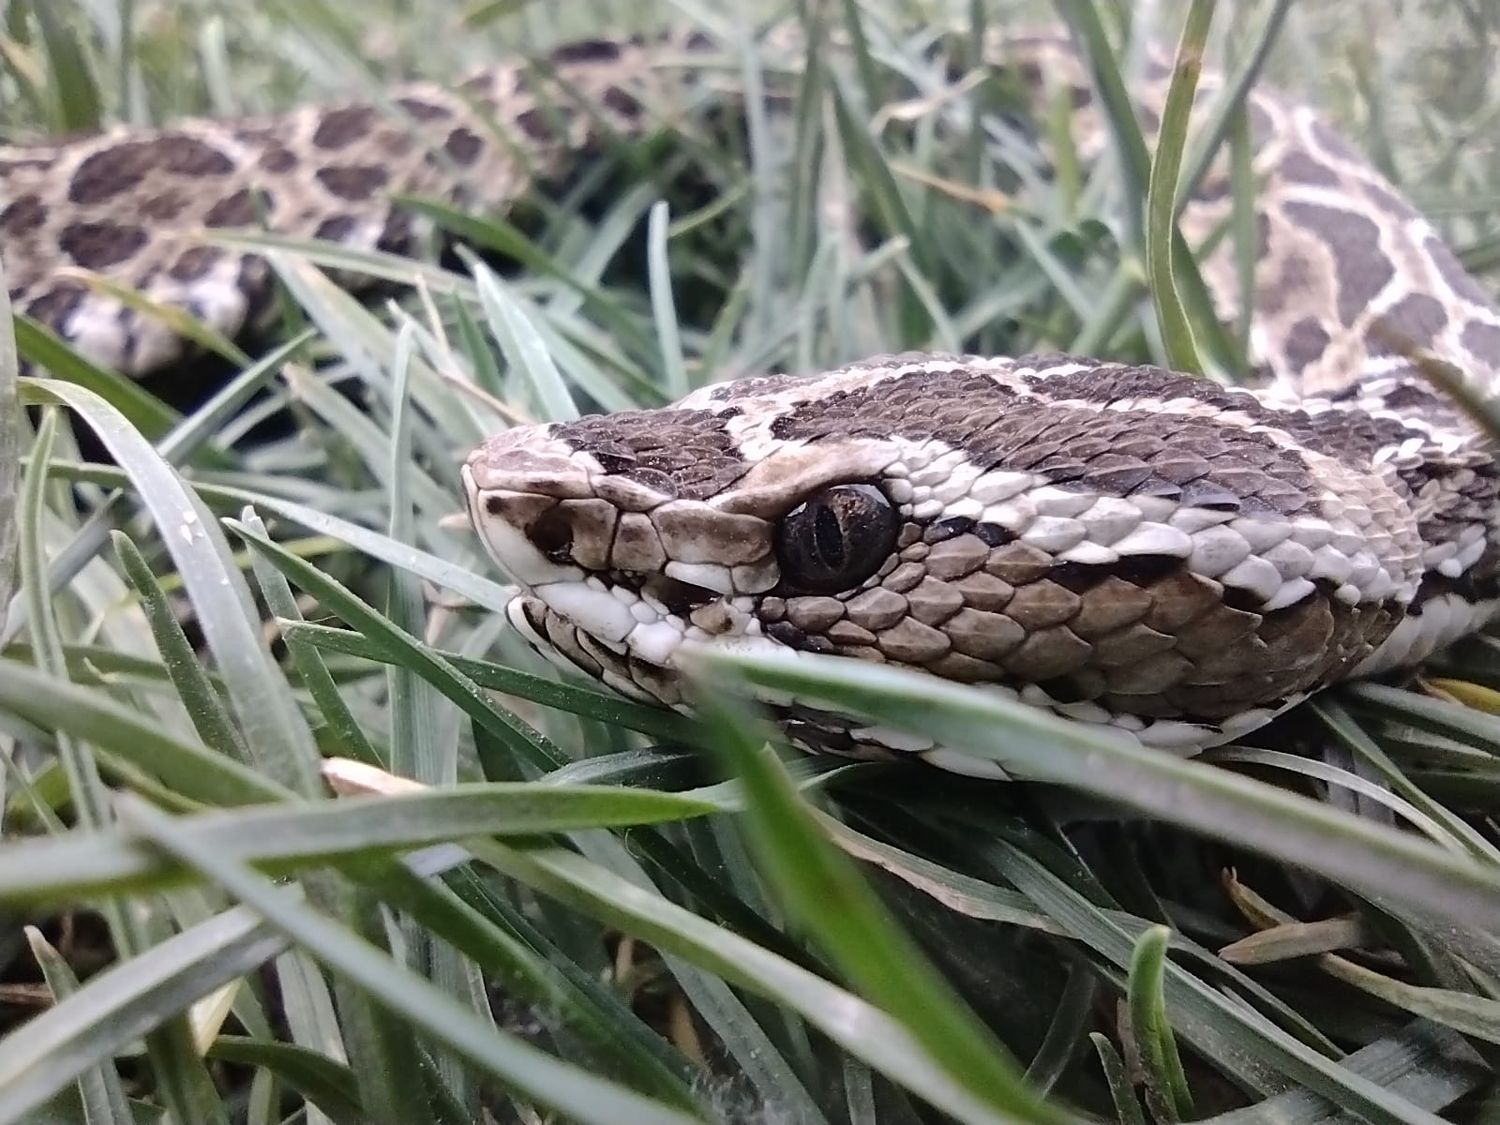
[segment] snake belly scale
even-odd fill
[[[1500,377],[1500,312],[1429,225],[1376,170],[1308,108],[1257,88],[1248,100],[1258,182],[1254,292],[1241,296],[1229,246],[1205,255],[1204,276],[1226,320],[1248,300],[1258,389],[1239,390],[1153,368],[1058,354],[1005,358],[927,354],[879,357],[806,377],[771,375],[703,388],[670,407],[504,430],[473,452],[461,470],[469,514],[485,546],[522,589],[507,611],[512,625],[547,655],[634,697],[686,707],[681,667],[695,644],[832,655],[909,667],[1181,753],[1242,736],[1308,695],[1340,680],[1409,666],[1488,621],[1496,610],[1500,481],[1490,440],[1421,374],[1437,364],[1488,396]],[[179,359],[185,344],[167,327],[76,277],[92,269],[236,335],[269,305],[272,272],[259,257],[194,238],[200,228],[259,228],[402,253],[420,243],[419,224],[388,201],[392,192],[437,195],[477,209],[503,207],[610,137],[660,127],[659,114],[696,80],[688,55],[713,47],[698,35],[594,43],[559,50],[544,66],[504,63],[450,91],[430,84],[393,91],[389,106],[345,105],[252,121],[191,123],[0,151],[0,231],[12,301],[94,360],[140,376]],[[916,755],[949,769],[994,776],[997,768],[912,737],[782,701],[777,708],[791,738],[812,748],[859,755]],[[1102,147],[1083,68],[1062,36],[1012,35],[991,53],[1029,79],[1073,85],[1082,150]],[[1190,244],[1207,244],[1230,210],[1227,177],[1212,171],[1181,215]],[[1148,134],[1156,124],[1167,71],[1150,62],[1135,91]]]

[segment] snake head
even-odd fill
[[[773,435],[774,421],[812,394],[830,392],[803,381],[772,377],[699,392],[673,407],[513,429],[495,436],[472,453],[461,471],[471,520],[491,556],[523,589],[506,609],[512,625],[545,656],[581,670],[626,695],[674,706],[682,704],[681,659],[692,644],[771,649],[834,649],[827,640],[812,640],[774,608],[791,597],[829,599],[855,591],[894,556],[900,527],[897,504],[880,486],[882,475],[901,455],[896,443],[865,438],[838,442],[785,441]]]
[[[837,655],[918,669],[1179,751],[1232,739],[1366,659],[1390,633],[1412,588],[1416,553],[1388,483],[1309,452],[1286,430],[1312,420],[1260,411],[1252,397],[1160,371],[1045,356],[1021,360],[896,355],[802,380],[779,375],[703,389],[671,407],[509,430],[484,443],[463,467],[471,519],[493,557],[524,589],[507,609],[514,627],[544,653],[634,697],[682,707],[684,662],[694,646]],[[779,700],[783,722],[817,728],[796,740],[826,749],[942,752],[848,722],[841,729]]]

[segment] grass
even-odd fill
[[[704,21],[724,45],[711,98],[744,97],[746,129],[722,129],[703,111],[673,135],[619,145],[561,195],[498,217],[428,210],[489,256],[442,264],[381,261],[245,235],[276,262],[288,314],[249,356],[214,341],[228,374],[207,401],[172,402],[87,365],[21,322],[20,352],[60,377],[19,381],[28,413],[0,441],[0,557],[19,562],[0,641],[0,956],[0,1122],[532,1122],[1323,1121],[1487,1120],[1500,1048],[1500,681],[1492,638],[1464,643],[1409,686],[1363,685],[1331,693],[1239,745],[1190,761],[1121,749],[1044,716],[886,669],[826,660],[795,668],[727,657],[699,668],[714,701],[697,724],[552,675],[502,625],[506,589],[456,516],[458,459],[509,420],[658,403],[706,380],[775,369],[812,370],[883,350],[948,348],[1012,354],[1049,346],[1233,372],[1237,336],[1205,321],[1192,258],[1173,245],[1172,212],[1211,135],[1244,167],[1235,106],[1169,113],[1161,155],[1104,98],[1114,164],[1072,160],[1064,115],[1044,106],[1036,124],[1060,155],[1050,175],[1003,81],[976,72],[952,93],[930,52],[934,27],[897,0],[797,6],[815,37],[837,26],[850,45],[794,73],[713,4],[431,5],[230,4],[188,0],[159,5],[14,4],[0,38],[0,120],[18,137],[98,122],[267,109],[416,72],[449,77],[503,50],[684,19]],[[1331,109],[1422,203],[1477,270],[1494,263],[1500,166],[1486,138],[1500,105],[1489,71],[1498,28],[1480,5],[1436,5],[1402,16],[1399,43],[1331,11],[1293,8],[1279,29],[1269,4],[1220,6],[1207,30],[1210,60],[1255,60]],[[1024,785],[774,753],[746,695],[754,683],[924,731],[1039,779]],[[1084,40],[1115,46],[1122,4],[1057,4]],[[1211,5],[1167,5],[1152,36],[1192,54]],[[380,272],[400,297],[366,308],[327,278],[341,264]],[[940,15],[958,28],[1050,13],[1047,5],[954,4]],[[331,800],[322,769],[331,758],[346,790],[385,766],[416,784]],[[1130,61],[1111,47],[1092,58],[1104,94],[1126,85]],[[79,451],[74,426],[110,455],[106,464]],[[17,374],[0,329],[0,379]]]

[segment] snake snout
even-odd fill
[[[626,694],[672,705],[681,701],[677,659],[689,643],[740,637],[753,630],[753,600],[780,580],[771,521],[752,514],[727,512],[659,481],[621,454],[559,440],[557,426],[510,430],[490,440],[471,456],[461,472],[471,520],[489,554],[522,589],[506,610],[512,626],[544,656],[603,681]]]

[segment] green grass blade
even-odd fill
[[[1237,119],[1243,117],[1249,93],[1258,82],[1293,4],[1293,0],[1275,0],[1243,61],[1225,81],[1182,177],[1177,195],[1177,215],[1199,187]]]
[[[1292,794],[1188,760],[1137,747],[1020,704],[1011,704],[923,674],[802,654],[796,663],[716,653],[711,660],[739,673],[758,688],[793,693],[800,702],[865,716],[997,763],[1012,774],[1068,786],[1313,870],[1359,890],[1377,902],[1432,912],[1433,916],[1482,931],[1500,926],[1500,876],[1425,842],[1409,838]]]
[[[1127,1074],[1124,1063],[1114,1045],[1101,1033],[1095,1032],[1090,1034],[1090,1039],[1099,1057],[1111,1094],[1118,1120],[1123,1125],[1146,1125],[1146,1119]]]
[[[389,697],[389,751],[392,771],[428,784],[451,783],[457,776],[456,724],[452,741],[442,737],[444,726],[440,697],[409,668],[398,663],[386,666],[386,680]],[[415,538],[416,511],[408,485],[411,480],[413,407],[410,397],[411,355],[413,340],[410,324],[402,325],[396,341],[391,390],[393,413],[390,428],[387,473],[389,522],[387,532],[396,542],[409,543]],[[414,635],[424,628],[427,610],[420,582],[408,573],[395,571],[388,578],[385,616],[394,627]]]
[[[61,134],[92,132],[100,129],[103,114],[99,88],[79,29],[48,5],[39,5],[32,9],[40,27],[51,79],[48,88],[48,100],[55,128]]]
[[[1449,1105],[1465,1094],[1489,1083],[1489,1071],[1480,1064],[1478,1058],[1460,1035],[1418,1020],[1397,1032],[1348,1055],[1343,1065],[1413,1104],[1433,1108]],[[1329,1120],[1329,1103],[1307,1089],[1294,1089],[1242,1110],[1234,1111],[1207,1119],[1217,1125],[1312,1125]]]
[[[382,760],[343,698],[338,686],[316,646],[299,637],[290,635],[290,625],[302,623],[302,614],[288,582],[263,556],[257,555],[252,559],[252,568],[262,596],[272,616],[283,622],[282,635],[301,684],[310,694],[341,754],[371,765],[382,765]],[[241,517],[246,526],[261,536],[267,536],[267,529],[252,509],[247,509]]]
[[[1201,374],[1204,370],[1193,337],[1192,326],[1179,295],[1174,274],[1173,247],[1180,171],[1204,49],[1215,6],[1214,0],[1193,0],[1183,31],[1163,111],[1155,156],[1152,160],[1147,193],[1146,263],[1152,296],[1169,366],[1178,371]]]
[[[1048,1029],[1048,1033],[1027,1067],[1026,1078],[1036,1088],[1044,1093],[1050,1091],[1059,1081],[1077,1053],[1092,1019],[1097,993],[1097,980],[1090,971],[1075,965],[1071,970],[1054,1020]]]
[[[650,210],[648,232],[648,262],[653,316],[659,345],[667,395],[674,400],[689,392],[688,375],[684,361],[677,313],[672,294],[668,239],[670,214],[665,202],[657,202]]]
[[[282,748],[294,747],[304,754],[312,754],[311,734],[259,632],[249,591],[230,555],[228,544],[206,508],[152,447],[108,403],[78,386],[27,380],[24,393],[30,400],[69,406],[85,420],[124,471],[132,478],[176,565],[227,690],[238,727],[253,757],[273,769],[282,759]]]
[[[276,495],[234,487],[200,484],[195,489],[203,500],[230,510],[249,504],[259,510],[280,516],[310,530],[330,536],[375,559],[414,573],[440,586],[470,599],[480,606],[495,612],[502,612],[512,592],[471,569],[445,560],[431,553],[397,543],[384,534]],[[119,469],[58,463],[53,466],[53,474],[73,480],[86,480],[113,486],[128,482]]]
[[[519,300],[493,272],[481,264],[475,266],[475,278],[481,306],[491,329],[514,376],[522,386],[529,388],[532,400],[541,407],[543,418],[555,421],[566,421],[579,417],[578,408],[544,341]]]
[[[131,380],[89,362],[75,352],[47,328],[23,315],[15,316],[13,344],[28,362],[47,371],[49,376],[75,383],[92,391],[111,403],[146,437],[156,441],[181,420],[179,414]]]
[[[1372,1081],[1285,1034],[1260,1013],[1224,996],[1169,962],[1163,962],[1167,1003],[1184,1035],[1195,1035],[1202,1041],[1202,1030],[1211,1030],[1218,1052],[1204,1051],[1207,1059],[1239,1064],[1246,1055],[1261,1064],[1262,1088],[1266,1088],[1264,1067],[1274,1068],[1282,1080],[1269,1086],[1272,1090],[1294,1084],[1308,1087],[1334,1103],[1382,1125],[1419,1121],[1427,1125],[1437,1125],[1437,1119]],[[1115,927],[1100,923],[1097,908],[1035,859],[1007,845],[1002,868],[1006,878],[1118,967],[1129,965],[1134,945]],[[1184,1020],[1189,1013],[1207,1019]]]
[[[19,470],[21,414],[18,397],[19,363],[13,327],[14,320],[6,285],[0,284],[0,635],[8,628],[8,609],[16,580],[18,540],[16,503],[20,478]],[[5,280],[4,263],[0,261],[0,283]]]
[[[134,1120],[119,1076],[111,1059],[105,1058],[96,1066],[81,1072],[77,1082],[86,1125],[133,1125]],[[54,1004],[77,992],[79,987],[78,979],[66,961],[35,927],[27,926],[25,933],[32,954],[38,963]]]
[[[410,668],[438,690],[477,723],[504,742],[521,759],[543,770],[563,764],[566,759],[558,748],[522,720],[487,696],[478,686],[339,583],[242,523],[228,521],[230,527],[295,584],[315,597],[328,610],[353,625],[391,654],[392,662]]]
[[[1155,1096],[1160,1109],[1157,1115],[1171,1121],[1183,1121],[1192,1111],[1191,1095],[1166,1010],[1163,988],[1163,969],[1171,932],[1163,925],[1145,930],[1136,941],[1130,967],[1127,991],[1132,1031],[1147,1079],[1149,1093]]]
[[[244,974],[252,972],[278,953],[285,942],[248,910],[231,910],[160,942],[149,949],[90,978],[79,990],[33,1018],[0,1041],[0,1122],[17,1123],[33,1120],[27,1115],[90,1068],[110,1058],[133,1041],[175,1017],[195,1001]]]
[[[1453,840],[1458,841],[1478,859],[1500,866],[1500,851],[1461,817],[1431,798],[1418,786],[1407,778],[1387,754],[1356,724],[1343,707],[1325,697],[1310,704],[1310,708],[1348,748],[1377,771],[1384,782],[1420,814],[1439,827]]]
[[[1106,118],[1109,134],[1122,170],[1125,195],[1124,218],[1132,247],[1144,252],[1145,233],[1143,224],[1152,162],[1121,73],[1096,6],[1086,0],[1057,0],[1058,13],[1066,20],[1088,66],[1092,82]]]
[[[0,709],[50,730],[72,735],[140,770],[160,778],[186,798],[213,804],[237,804],[288,799],[291,792],[234,760],[218,755],[200,744],[181,739],[163,730],[155,719],[133,711],[99,691],[65,683],[16,661],[0,658]]]
[[[693,796],[604,786],[560,786],[542,783],[485,783],[395,796],[351,797],[334,802],[261,806],[231,815],[205,814],[181,819],[177,832],[196,846],[283,874],[336,861],[352,861],[475,836],[529,836],[556,832],[670,822],[721,811],[722,805]],[[95,895],[162,886],[181,879],[181,870],[117,830],[0,844],[0,901],[69,903]]]
[[[1404,723],[1487,750],[1492,755],[1500,752],[1500,733],[1492,717],[1472,709],[1410,691],[1374,682],[1357,682],[1347,688],[1347,695],[1357,710]]]
[[[165,667],[203,745],[218,754],[242,762],[248,754],[216,689],[185,634],[166,595],[135,544],[124,533],[116,532],[112,537],[116,553],[128,579],[140,599]]]
[[[761,866],[794,918],[814,933],[835,963],[859,990],[906,1025],[914,1039],[977,1099],[999,1114],[1037,1123],[1064,1120],[1024,1085],[1016,1062],[936,973],[916,943],[900,930],[849,860],[829,845],[797,798],[796,791],[770,751],[758,725],[739,710],[718,701],[720,684],[705,690],[700,707],[708,739],[723,756],[746,790],[752,844],[759,854]]]
[[[361,1104],[358,1082],[348,1066],[306,1048],[241,1036],[222,1035],[216,1038],[209,1050],[208,1057],[214,1060],[268,1071],[305,1098],[338,1125],[364,1125],[368,1118]]]
[[[38,666],[43,673],[64,681],[67,671],[58,626],[45,585],[46,562],[43,549],[50,514],[44,500],[57,424],[57,411],[47,410],[35,438],[32,458],[27,467],[18,515],[19,532],[20,574]],[[65,731],[57,734],[57,753],[67,779],[70,797],[79,825],[96,829],[108,820],[107,794],[90,751]]]
[[[287,896],[284,891],[236,861],[200,852],[170,819],[142,802],[130,800],[120,814],[179,861],[191,865],[261,915],[270,924],[422,1034],[467,1059],[473,1066],[526,1096],[579,1120],[604,1125],[680,1125],[701,1120],[560,1060],[484,1023],[468,1008],[349,931]]]
[[[494,251],[540,275],[557,281],[576,297],[581,306],[597,318],[608,330],[629,343],[633,351],[646,352],[649,348],[649,339],[641,330],[639,322],[588,278],[580,276],[502,217],[492,216],[481,219],[459,209],[431,200],[404,199],[397,198],[409,209],[432,218],[472,247]],[[633,405],[629,400],[616,397],[602,403],[609,409],[623,409]]]
[[[590,915],[644,939],[662,951],[680,956],[741,988],[768,997],[794,1011],[838,1045],[956,1119],[966,1122],[995,1122],[1012,1119],[995,1113],[958,1083],[896,1019],[773,952],[707,920],[634,883],[572,853],[558,849],[514,849],[486,842],[472,847],[477,857],[512,877]]]
[[[298,337],[275,349],[229,381],[193,414],[181,420],[160,441],[156,449],[169,464],[177,465],[196,460],[208,467],[228,466],[231,458],[211,443],[218,428],[271,378],[286,358],[303,345],[306,337]],[[48,574],[48,585],[55,590],[68,582],[105,545],[112,515],[119,500],[118,494],[105,498],[69,544],[54,558]],[[16,612],[13,601],[11,615],[0,635],[0,641],[9,638],[25,620],[25,614]],[[94,390],[129,418],[120,398],[86,384],[87,389]],[[118,473],[110,479],[109,486],[118,488],[129,479]],[[136,386],[126,380],[124,386]]]
[[[699,1100],[689,1085],[690,1065],[650,1030],[636,1021],[617,995],[573,964],[522,916],[499,900],[490,885],[481,882],[469,868],[450,874],[447,884],[422,879],[404,866],[382,864],[355,873],[384,903],[399,908],[481,966],[492,983],[499,984],[557,1022],[559,1037],[580,1047],[609,1074],[685,1110],[698,1108]]]
[[[672,742],[687,740],[695,727],[689,718],[666,709],[648,706],[594,688],[565,683],[447,650],[430,649],[431,653],[482,687]],[[384,663],[396,658],[393,651],[360,633],[312,623],[290,622],[284,627],[287,637],[324,650]]]

